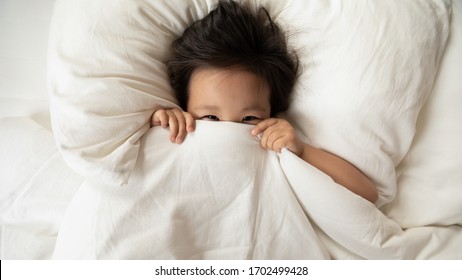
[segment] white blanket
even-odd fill
[[[106,258],[129,259],[133,258],[156,259],[178,258],[182,259],[223,258],[231,259],[264,258],[326,258],[328,255],[313,230],[312,226],[297,202],[281,168],[276,154],[263,150],[250,134],[251,126],[231,123],[215,123],[198,121],[197,132],[189,135],[181,146],[168,142],[168,131],[161,128],[154,128],[147,133],[142,144],[142,154],[137,163],[135,171],[126,187],[102,185],[94,181],[86,181],[73,201],[59,236],[55,253],[55,258]]]
[[[352,258],[461,258],[462,235],[455,233],[461,229],[448,227],[440,230],[420,228],[412,232],[403,232],[399,225],[385,217],[375,206],[333,182],[329,177],[286,150],[279,154],[262,149],[250,134],[251,126],[232,123],[218,123],[198,121],[196,132],[189,135],[181,146],[168,142],[168,131],[161,128],[151,129],[143,138],[141,151],[134,173],[126,187],[111,186],[88,180],[83,184],[72,201],[61,226],[53,258],[150,259],[307,259]],[[447,240],[446,245],[434,241],[441,237]]]

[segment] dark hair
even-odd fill
[[[291,53],[288,49],[285,36],[278,25],[274,23],[266,9],[261,7],[257,10],[252,11],[250,7],[242,5],[233,1],[220,0],[216,8],[201,20],[195,22],[185,30],[182,36],[173,42],[173,56],[167,63],[170,81],[180,105],[183,109],[187,109],[189,82],[194,69],[207,67],[228,68],[236,67],[254,73],[266,81],[270,89],[271,116],[273,116],[289,107],[290,95],[298,74],[298,60],[295,53]]]

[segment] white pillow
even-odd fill
[[[395,191],[395,167],[407,151],[413,136],[417,115],[431,88],[441,53],[445,45],[449,21],[448,0],[423,1],[347,1],[291,0],[286,2],[275,0],[261,0],[261,4],[267,7],[271,14],[292,33],[291,43],[298,51],[304,70],[295,93],[293,105],[288,114],[305,138],[315,145],[342,156],[357,166],[378,183],[380,195],[378,206],[391,199]],[[105,182],[122,184],[127,182],[139,152],[139,140],[149,128],[149,119],[153,111],[162,106],[174,106],[175,101],[167,79],[166,69],[163,62],[169,54],[170,44],[192,22],[206,15],[214,5],[215,0],[178,1],[124,0],[115,3],[109,0],[58,0],[54,11],[49,52],[49,84],[53,127],[59,147],[69,165],[84,175],[97,177]]]
[[[382,209],[386,214],[405,228],[432,225],[444,226],[453,225],[462,225],[462,127],[460,123],[462,119],[462,81],[460,77],[462,70],[462,57],[461,53],[462,45],[462,1],[454,1],[452,11],[450,37],[433,90],[429,99],[423,108],[417,123],[417,132],[410,151],[397,169],[398,179],[398,191],[395,200]]]
[[[57,0],[51,27],[48,63],[51,116],[54,133],[60,150],[66,162],[80,174],[114,184],[126,184],[138,156],[140,139],[149,128],[149,120],[154,110],[162,106],[175,106],[175,100],[168,82],[167,70],[163,63],[164,59],[168,56],[171,42],[195,19],[205,16],[209,8],[207,1],[186,2],[170,1],[143,1],[123,0],[115,2],[110,0]]]
[[[304,69],[288,115],[296,122],[307,140],[317,146],[347,159],[376,182],[380,198],[375,205],[380,206],[393,199],[396,191],[396,181],[395,168],[409,150],[415,130],[416,119],[422,106],[429,95],[448,36],[450,9],[450,1],[402,1],[398,0],[390,1],[305,1],[296,8],[290,6],[280,15],[296,26],[295,44],[302,49],[299,53]]]

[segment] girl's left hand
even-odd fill
[[[278,152],[280,152],[282,148],[286,148],[296,155],[300,157],[303,153],[304,147],[304,143],[300,141],[294,129],[291,124],[287,121],[282,119],[270,118],[259,122],[251,132],[252,136],[256,136],[262,133],[260,143],[263,148],[272,150]]]

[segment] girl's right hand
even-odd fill
[[[161,126],[165,128],[169,127],[170,131],[170,141],[176,143],[181,144],[185,138],[188,132],[193,132],[195,128],[195,120],[192,115],[187,112],[185,112],[178,108],[174,108],[172,109],[160,109],[154,112],[151,118],[151,126]]]

